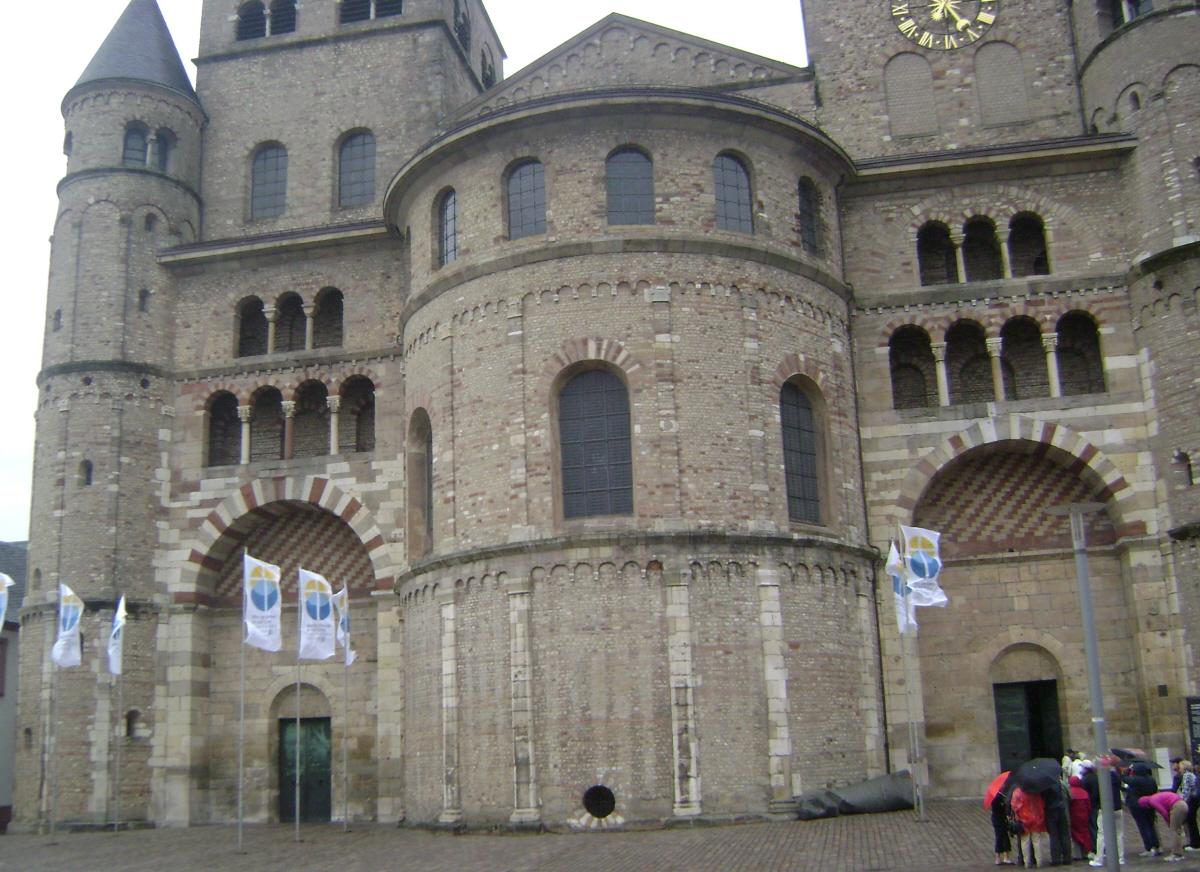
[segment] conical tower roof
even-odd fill
[[[129,4],[73,88],[72,92],[85,85],[101,81],[122,79],[153,83],[181,93],[193,100],[197,98],[156,0],[130,0]]]

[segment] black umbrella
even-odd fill
[[[1051,789],[1060,784],[1062,772],[1062,767],[1058,761],[1048,758],[1035,758],[1019,766],[1014,774],[1014,779],[1017,785],[1026,792],[1037,793]]]
[[[1121,760],[1122,764],[1141,764],[1154,769],[1162,769],[1163,767],[1158,763],[1148,758],[1143,750],[1137,749],[1111,748],[1112,753]]]

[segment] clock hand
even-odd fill
[[[956,22],[956,29],[960,32],[964,31],[970,26],[971,22],[960,15],[955,10],[952,5],[946,3],[945,10]]]

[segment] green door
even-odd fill
[[[331,726],[329,718],[304,718],[299,721],[300,729],[299,757],[300,761],[300,821],[305,822],[328,822],[331,817]],[[279,719],[280,752],[279,757],[279,784],[280,792],[279,815],[281,822],[295,822],[296,734],[297,720],[293,719]]]
[[[1038,757],[1059,759],[1063,753],[1056,680],[993,684],[997,727],[997,738],[1001,770],[1012,770],[1027,760]]]

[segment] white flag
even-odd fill
[[[337,611],[338,619],[336,633],[337,642],[343,646],[346,666],[352,665],[356,658],[356,654],[350,644],[350,605],[347,587],[334,594],[334,604]]]
[[[81,665],[80,625],[84,609],[83,601],[65,584],[60,584],[60,594],[58,614],[58,634],[52,650],[52,660],[58,667],[72,667]]]
[[[2,630],[5,621],[9,598],[8,589],[14,585],[13,580],[7,574],[0,572],[0,630]]]
[[[244,619],[246,631],[245,643],[266,651],[278,652],[282,646],[280,626],[281,605],[280,567],[251,558],[247,553],[244,557]]]
[[[916,624],[913,605],[907,596],[909,587],[907,583],[908,571],[896,548],[895,543],[891,541],[885,570],[891,579],[894,595],[896,616],[899,633],[903,634],[907,631],[916,629]]]
[[[107,649],[109,664],[109,670],[112,675],[121,675],[123,663],[123,639],[127,613],[125,596],[122,595],[115,611]]]
[[[908,598],[912,607],[947,606],[948,598],[938,582],[938,577],[943,566],[940,556],[940,533],[927,529],[900,525],[905,545],[905,563],[909,570],[908,587]]]
[[[327,580],[320,575],[300,568],[299,573],[300,636],[299,655],[300,659],[323,660],[332,657],[335,652],[336,622],[334,612],[332,587]]]

